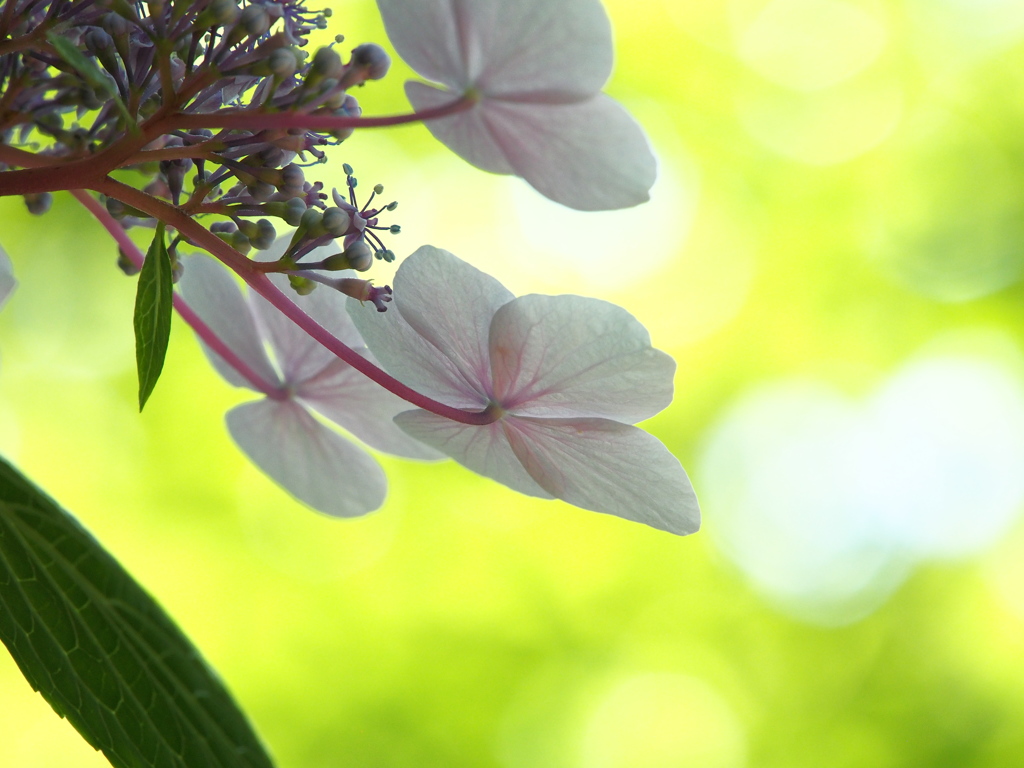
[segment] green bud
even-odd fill
[[[288,277],[290,285],[295,292],[300,295],[309,295],[316,287],[316,283],[304,277],[297,275],[289,275]]]

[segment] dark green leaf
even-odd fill
[[[154,388],[162,370],[170,334],[173,295],[172,266],[164,240],[164,227],[160,222],[139,276],[134,315],[134,321],[139,388],[139,403],[141,411]]]
[[[97,749],[101,750],[116,768],[271,768],[271,761],[227,690],[170,618],[78,522],[0,458],[0,636],[31,685]],[[0,744],[0,765],[5,762]]]

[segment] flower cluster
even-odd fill
[[[140,273],[136,317],[140,371],[160,371],[172,304],[197,333],[217,370],[230,382],[262,392],[264,399],[237,406],[227,417],[229,432],[255,463],[296,497],[328,515],[356,516],[381,506],[387,485],[375,459],[326,425],[322,416],[376,450],[422,459],[446,456],[528,495],[559,499],[677,533],[693,532],[700,524],[697,503],[684,470],[662,443],[633,425],[664,408],[672,398],[673,361],[652,347],[645,329],[625,311],[604,302],[573,296],[515,298],[495,281],[444,251],[424,246],[400,266],[393,290],[353,275],[396,256],[383,238],[401,230],[385,218],[398,206],[378,183],[363,197],[350,164],[338,185],[307,179],[307,173],[356,130],[422,121],[438,139],[480,169],[519,176],[558,203],[588,211],[627,207],[646,201],[657,168],[643,132],[620,105],[601,92],[612,67],[611,25],[598,0],[377,0],[394,49],[414,70],[437,85],[408,83],[411,114],[365,117],[352,90],[386,76],[392,59],[382,46],[367,42],[340,53],[343,36],[311,53],[306,50],[311,31],[326,28],[331,12],[309,11],[301,0],[155,0],[148,2],[42,0],[4,4],[0,19],[0,195],[20,194],[34,215],[47,212],[54,192],[69,190],[115,237],[125,273]],[[137,225],[156,229],[146,258],[124,231]],[[6,292],[10,271],[0,269],[0,291]],[[199,248],[214,257],[184,256]],[[231,272],[249,286],[243,293]]]

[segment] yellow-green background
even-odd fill
[[[705,506],[705,532],[682,539],[562,504],[526,499],[452,464],[422,465],[384,458],[391,486],[385,508],[359,521],[331,521],[300,507],[254,469],[233,446],[222,423],[224,411],[249,397],[216,377],[185,325],[176,323],[165,372],[143,415],[137,414],[131,320],[134,283],[116,272],[112,243],[70,198],[58,195],[50,215],[30,219],[17,199],[0,200],[0,236],[22,284],[0,316],[0,440],[4,453],[82,520],[177,619],[232,689],[283,768],[343,766],[552,768],[1018,766],[1024,762],[1024,532],[1019,530],[974,559],[924,564],[871,616],[834,629],[803,623],[774,608],[714,544],[715,508]],[[680,458],[701,494],[700,451],[712,428],[737,398],[763,383],[794,376],[826,381],[855,399],[865,396],[923,346],[948,333],[984,331],[1016,346],[1024,329],[1024,74],[1024,5],[1016,0],[764,0],[611,0],[618,64],[608,89],[643,121],[665,169],[649,209],[582,217],[528,194],[520,181],[483,175],[435,143],[421,126],[358,134],[336,151],[321,178],[338,184],[343,160],[353,164],[365,189],[379,180],[402,202],[393,217],[404,229],[390,244],[401,257],[425,241],[446,248],[497,276],[516,292],[573,292],[601,296],[630,308],[678,363],[676,403],[646,425]],[[0,660],[0,765],[25,768],[105,765],[29,688],[5,653]],[[353,42],[386,41],[371,1],[333,2],[332,28]],[[397,63],[390,77],[359,93],[368,114],[402,111],[405,68]]]

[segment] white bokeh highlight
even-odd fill
[[[1017,371],[999,360],[959,353],[927,356],[909,362],[864,399],[857,401],[826,384],[800,379],[769,384],[743,397],[710,431],[697,476],[710,535],[757,589],[791,615],[820,624],[843,624],[862,618],[883,603],[915,565],[929,560],[970,557],[996,544],[1018,518],[1024,501],[1024,389]]]

